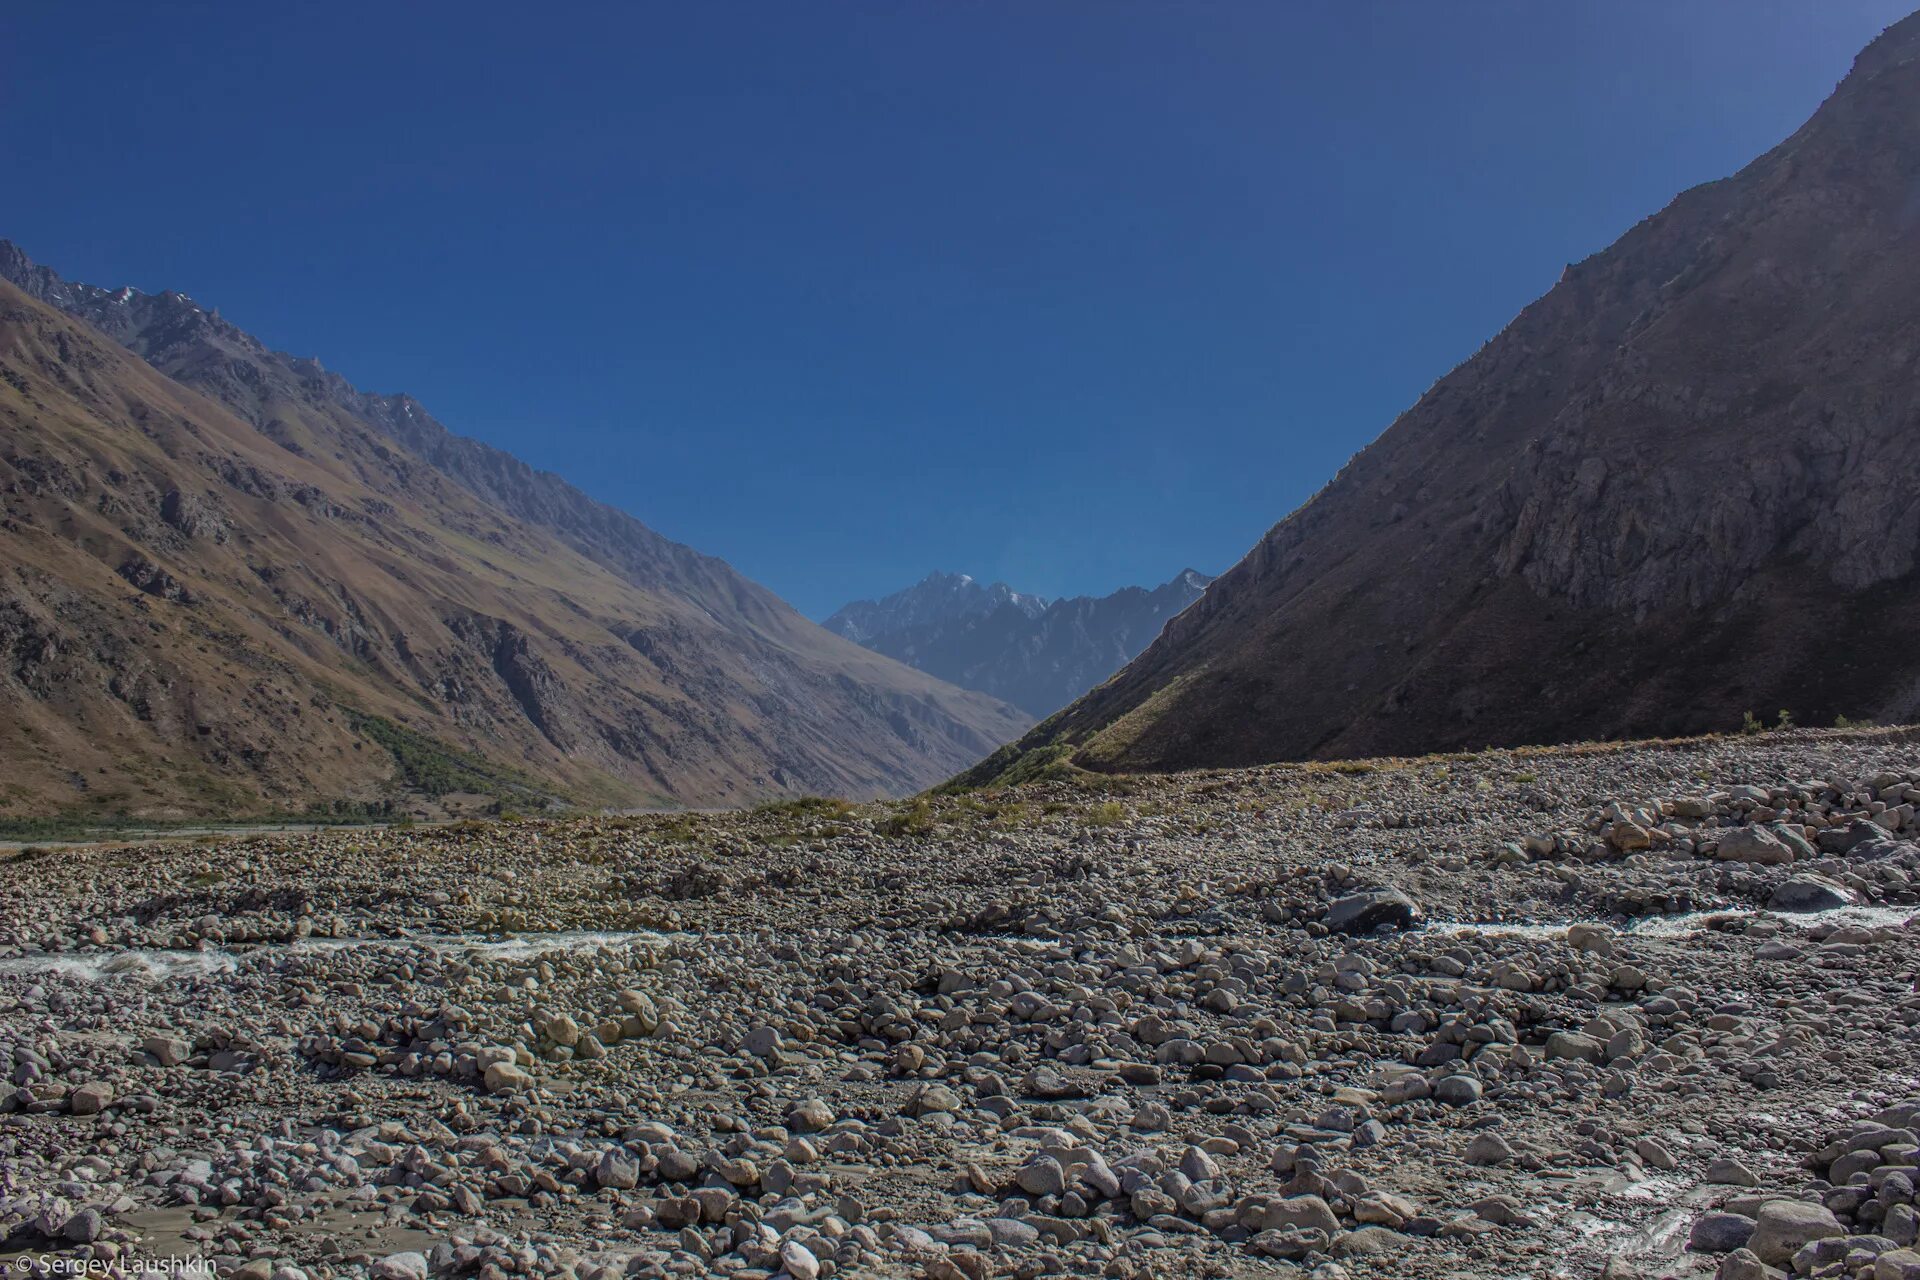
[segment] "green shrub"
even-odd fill
[[[349,712],[353,730],[390,752],[406,785],[436,799],[457,791],[488,795],[534,790],[525,778],[512,770],[381,717]]]

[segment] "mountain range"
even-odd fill
[[[1754,718],[1913,720],[1920,705],[1920,259],[1920,14],[1887,29],[1802,129],[1731,177],[1692,189],[1565,274],[1480,351],[1441,380],[1307,503],[1283,520],[1122,672],[965,777],[970,783],[1025,776],[1064,760],[1092,770],[1150,770],[1726,730]]]
[[[1212,579],[1189,568],[1156,589],[1128,587],[1102,597],[1082,596],[1053,600],[1014,591],[1002,582],[983,586],[968,575],[935,572],[917,584],[878,601],[857,601],[842,608],[823,623],[828,630],[949,682],[1009,702],[1037,718],[1057,710],[1107,678],[1144,649],[1170,619],[1198,599]]]
[[[947,573],[814,624],[735,571],[501,451],[451,432],[409,396],[365,393],[313,360],[277,352],[186,295],[72,283],[0,240],[0,817],[60,810],[159,817],[372,809],[431,801],[729,806],[787,794],[906,794],[956,772],[964,785],[1020,779],[1066,764],[1099,771],[1161,770],[1728,730],[1748,720],[1920,719],[1920,153],[1920,14],[1887,29],[1803,128],[1733,176],[1689,191],[1563,276],[1215,581],[1189,571],[1158,588],[1052,601]]]
[[[727,804],[803,792],[857,796],[911,792],[960,768],[1032,722],[1012,706],[953,687],[825,631],[740,574],[501,451],[451,433],[408,396],[366,394],[313,361],[276,352],[187,296],[72,283],[0,241],[0,815],[65,809],[145,815],[234,814],[376,804],[400,795],[512,794],[527,802],[558,795],[599,804]]]

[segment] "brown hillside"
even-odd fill
[[[636,551],[622,574],[555,532],[507,512],[346,411],[282,396],[262,379],[252,421],[165,375],[95,331],[0,282],[0,814],[83,809],[151,814],[229,814],[304,807],[315,800],[373,800],[405,787],[385,723],[491,762],[480,772],[603,802],[724,804],[795,791],[869,795],[918,788],[1019,730],[1018,712],[950,687],[817,629],[725,565],[658,538],[650,587]],[[218,379],[248,380],[247,360],[201,366]]]

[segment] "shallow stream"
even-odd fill
[[[0,974],[47,974],[91,981],[124,976],[152,981],[234,972],[253,957],[321,954],[356,949],[426,949],[439,954],[459,954],[492,960],[513,960],[557,953],[628,947],[664,942],[670,935],[641,931],[570,931],[544,934],[526,934],[497,937],[475,934],[430,935],[368,938],[307,938],[289,943],[265,943],[228,949],[212,947],[188,950],[150,948],[76,953],[36,953],[0,959]]]

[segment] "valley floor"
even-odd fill
[[[763,812],[260,834],[221,843],[27,851],[0,867],[0,1254],[37,1268],[195,1257],[252,1280],[331,1276],[1022,1276],[1613,1277],[1915,1276],[1920,1100],[1920,740],[1906,730],[1812,733],[1074,782],[862,808],[812,801]]]

